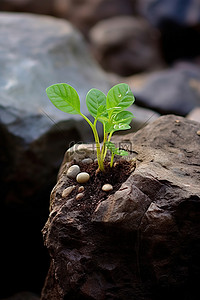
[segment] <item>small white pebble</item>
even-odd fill
[[[78,193],[76,196],[76,200],[80,200],[84,197],[84,193]]]
[[[71,192],[75,189],[75,185],[71,186],[70,186],[64,189],[62,193],[62,197],[66,197],[70,195]]]
[[[80,183],[85,183],[89,180],[90,176],[87,172],[82,172],[80,173],[76,176],[76,179],[79,184]]]
[[[67,175],[68,177],[73,179],[76,178],[77,174],[80,173],[80,167],[77,165],[72,165],[67,171]]]
[[[200,130],[198,130],[197,132],[197,136],[198,134],[200,137]]]
[[[82,160],[82,163],[87,164],[89,164],[93,162],[94,161],[90,158],[86,158]]]
[[[102,190],[106,192],[108,192],[112,190],[113,190],[113,186],[110,184],[105,184],[102,186]]]
[[[80,193],[83,192],[85,188],[83,187],[85,186],[80,186],[78,189],[79,194]]]

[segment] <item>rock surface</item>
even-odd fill
[[[158,26],[163,19],[172,20],[180,24],[189,25],[200,24],[200,2],[195,0],[184,1],[164,0],[156,1],[158,0],[141,0],[137,2],[138,11],[141,15],[146,16],[149,21],[153,24]]]
[[[122,15],[132,15],[135,10],[135,3],[131,0],[87,0],[81,1],[81,6],[79,0],[67,0],[67,7],[65,17],[69,20],[82,32],[87,35],[91,27],[95,25],[98,21],[112,17]]]
[[[157,31],[144,19],[138,17],[119,16],[100,21],[94,26],[92,28],[89,35],[90,41],[94,55],[97,60],[103,66],[105,70],[124,76],[131,75],[135,73],[157,69],[164,65],[161,56],[159,46],[159,36]]]
[[[158,29],[159,33],[159,50],[156,44],[156,51],[160,50],[156,62],[160,62],[160,56],[162,56],[162,60],[170,64],[179,59],[186,59],[190,60],[195,57],[199,57],[200,39],[200,31],[199,26],[200,22],[199,5],[198,0],[188,0],[182,3],[181,1],[165,0],[156,1],[156,0],[135,1],[131,0],[45,0],[40,2],[32,0],[0,0],[0,10],[7,11],[29,12],[48,15],[52,15],[67,19],[85,35],[90,43],[88,38],[90,29],[100,22],[107,19],[121,16],[125,18],[133,17],[137,16],[147,20],[153,27]],[[121,55],[121,59],[125,59],[122,55],[123,49],[126,57],[132,56],[134,51],[137,55],[141,50],[144,58],[144,62],[140,59],[141,67],[142,68],[146,59],[150,52],[144,51],[145,41],[140,38],[137,43],[124,43],[123,48],[119,45]],[[154,45],[151,44],[149,49],[154,50]],[[144,38],[149,41],[152,40],[149,36]],[[153,66],[153,61],[147,64]],[[115,57],[118,51],[115,48]],[[144,31],[140,36],[145,36]],[[97,52],[102,53],[96,47]],[[158,35],[156,35],[156,40],[158,39]],[[104,59],[102,62],[105,65]],[[110,25],[109,21],[107,24]]]
[[[117,15],[129,15],[134,13],[135,9],[135,3],[131,0],[80,0],[60,0],[45,0],[41,1],[29,0],[0,0],[0,10],[7,11],[12,11],[31,12],[39,14],[48,14],[63,18],[67,18],[71,22],[82,32],[87,34],[88,30],[92,26],[97,22],[102,19],[110,17]]]
[[[138,10],[138,14],[146,18],[153,25],[159,29],[161,38],[160,41],[163,57],[168,64],[171,64],[180,59],[184,60],[191,60],[191,58],[200,57],[200,2],[195,0],[184,1],[164,0],[141,0],[137,2]]]
[[[166,69],[162,71],[158,71],[150,74],[148,80],[146,76],[144,84],[139,88],[134,90],[134,94],[137,100],[137,104],[143,105],[164,114],[170,113],[174,113],[180,115],[185,115],[189,113],[195,107],[200,105],[200,91],[199,87],[200,81],[200,68],[196,65],[191,63],[181,62],[176,64],[173,68]]]
[[[113,141],[117,142],[130,141],[134,148],[136,159],[136,168],[118,190],[99,203],[89,216],[85,217],[84,213],[74,204],[76,200],[72,197],[67,200],[61,197],[62,191],[68,185],[66,173],[70,161],[78,157],[78,153],[70,149],[66,154],[58,178],[58,182],[51,193],[51,210],[49,218],[43,230],[44,240],[51,257],[51,264],[43,290],[41,299],[62,300],[66,298],[75,299],[93,299],[97,300],[112,299],[130,299],[145,300],[162,299],[166,300],[171,298],[196,300],[200,270],[199,256],[200,246],[200,226],[199,222],[200,212],[200,160],[199,156],[200,142],[200,137],[197,133],[200,124],[171,114],[158,119],[135,134],[130,134],[120,138],[116,136]],[[93,155],[94,151],[90,145],[88,149],[85,145],[85,155]]]

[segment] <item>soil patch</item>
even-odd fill
[[[92,214],[96,207],[100,202],[104,200],[110,195],[116,192],[120,187],[122,183],[126,181],[130,174],[133,170],[133,163],[125,160],[120,160],[115,163],[115,165],[111,168],[108,162],[105,163],[105,172],[97,171],[98,167],[97,162],[89,164],[78,163],[82,172],[87,172],[90,174],[90,178],[88,182],[84,184],[77,183],[76,180],[69,179],[69,185],[76,185],[76,189],[70,194],[70,198],[74,197],[75,198],[78,193],[78,188],[82,185],[84,186],[84,197],[79,200],[73,201],[73,205],[70,207],[70,211],[77,210],[82,211],[83,215],[88,217]],[[113,185],[113,190],[108,192],[102,191],[102,186],[107,183]],[[75,161],[74,164],[78,164]]]

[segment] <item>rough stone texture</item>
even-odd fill
[[[171,298],[197,300],[200,272],[199,252],[200,248],[200,226],[199,222],[200,212],[200,159],[199,155],[200,143],[200,138],[197,134],[199,123],[180,117],[172,115],[167,115],[155,121],[136,133],[127,135],[122,139],[126,142],[130,141],[134,147],[135,154],[137,161],[135,170],[116,192],[100,203],[92,214],[86,217],[75,205],[75,198],[62,199],[61,195],[63,190],[67,185],[66,173],[70,160],[78,157],[77,151],[73,152],[76,148],[67,150],[58,178],[58,182],[51,193],[51,205],[49,218],[43,230],[44,240],[51,257],[51,264],[43,290],[41,299],[93,299],[97,300],[112,299],[128,299],[147,300],[162,299],[167,300]],[[81,156],[94,155],[94,150],[90,145],[81,151]],[[119,143],[119,137],[115,137],[114,141]]]
[[[161,71],[154,72],[153,74],[150,74],[148,80],[146,77],[144,84],[139,88],[134,90],[134,94],[137,100],[137,104],[143,105],[147,107],[155,110],[161,113],[174,113],[180,115],[185,115],[189,113],[195,107],[200,105],[200,91],[199,87],[200,81],[200,68],[196,65],[192,63],[182,62],[178,63],[172,68]]]
[[[91,29],[89,37],[90,37],[90,41],[94,55],[99,62],[107,71],[116,73],[120,75],[125,76],[144,71],[154,70],[160,68],[163,64],[159,47],[159,37],[158,33],[145,19],[125,16],[119,16],[103,20],[98,23]]]
[[[88,140],[91,136],[91,131],[85,122],[61,112],[52,105],[45,92],[46,87],[53,83],[66,81],[77,89],[82,101],[89,89],[95,86],[103,90],[108,88],[108,84],[105,75],[90,56],[83,37],[66,21],[51,17],[26,14],[0,13],[0,131],[0,168],[1,208],[2,216],[0,222],[0,231],[2,247],[2,257],[7,256],[8,260],[1,261],[1,271],[4,275],[1,283],[0,296],[5,295],[6,283],[9,282],[9,292],[11,293],[41,284],[43,273],[42,266],[46,267],[44,250],[41,238],[41,230],[48,214],[48,196],[56,180],[57,172],[62,160],[64,151],[72,141]],[[22,265],[21,260],[30,262]],[[87,112],[83,104],[82,111]],[[17,245],[13,254],[13,247]],[[29,278],[27,272],[31,273]],[[7,237],[12,235],[12,239]],[[39,261],[40,257],[43,263]]]

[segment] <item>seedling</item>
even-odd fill
[[[126,151],[123,152],[117,148],[111,149],[111,138],[114,132],[121,130],[126,130],[131,128],[129,124],[134,117],[132,113],[126,110],[126,109],[132,105],[135,99],[129,86],[124,83],[117,84],[110,89],[106,97],[100,90],[93,88],[87,93],[86,100],[86,104],[89,112],[94,118],[93,124],[80,110],[80,100],[78,94],[74,88],[65,83],[60,83],[52,85],[46,89],[46,93],[53,104],[62,111],[71,114],[79,114],[86,120],[92,129],[96,145],[98,165],[100,170],[104,172],[104,162],[108,147],[111,151],[112,155],[110,164],[112,168],[115,153],[116,154],[124,156]],[[103,142],[101,148],[99,135],[97,131],[97,121],[100,121],[103,125]]]
[[[113,166],[114,156],[117,155],[121,156],[125,156],[129,155],[129,152],[120,149],[115,147],[115,145],[111,142],[106,141],[108,142],[105,143],[107,148],[109,149],[111,153],[111,157],[110,166],[111,167]]]

